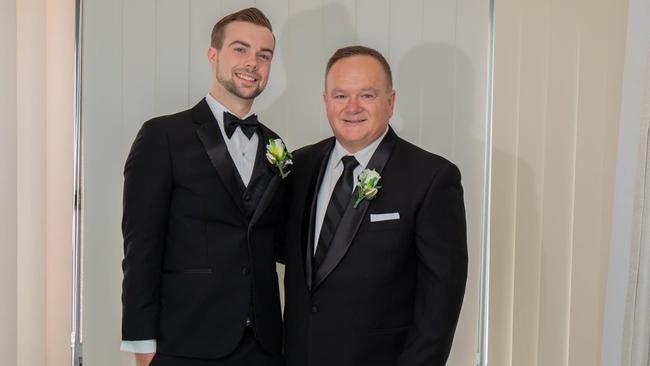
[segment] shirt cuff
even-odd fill
[[[136,353],[155,353],[157,344],[155,340],[139,340],[137,341],[122,341],[120,346],[120,350],[125,352]]]

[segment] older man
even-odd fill
[[[285,350],[288,366],[343,366],[444,365],[448,357],[463,298],[467,273],[467,258],[465,216],[460,173],[456,166],[443,158],[425,151],[399,138],[388,124],[393,112],[395,99],[390,68],[384,57],[375,50],[360,45],[339,49],[327,63],[324,99],[328,118],[334,137],[300,149],[294,155],[295,167],[289,188],[292,199],[288,212],[285,325]]]

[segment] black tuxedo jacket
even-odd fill
[[[319,268],[313,268],[312,261],[316,197],[334,142],[334,137],[301,149],[294,154],[295,169],[291,176],[286,255],[285,351],[288,366],[325,366],[444,365],[449,353],[463,298],[467,273],[467,259],[465,217],[460,174],[455,165],[440,157],[427,152],[399,138],[390,129],[367,165],[381,173],[380,189],[374,200],[361,202],[357,208],[352,207],[354,199],[349,204],[324,260]],[[371,222],[371,215],[397,212],[400,219]]]
[[[245,188],[230,156],[216,121],[206,101],[202,100],[192,109],[172,115],[152,119],[143,125],[135,140],[125,165],[123,213],[124,260],[122,340],[157,339],[157,352],[169,355],[198,358],[218,358],[229,354],[236,348],[244,332],[247,318],[252,320],[256,337],[267,352],[281,351],[282,328],[275,260],[275,245],[284,185],[276,170],[264,158],[266,141],[278,136],[263,125],[258,131],[260,143],[250,184]]]

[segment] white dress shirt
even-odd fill
[[[207,94],[206,100],[216,120],[227,147],[227,149],[245,186],[247,186],[251,178],[257,153],[259,136],[257,132],[249,139],[238,126],[229,140],[226,134],[224,126],[223,115],[224,112],[233,113],[211,96],[211,94]],[[242,118],[243,120],[254,113],[250,112]]]
[[[345,155],[353,155],[359,164],[355,169],[353,173],[353,191],[357,179],[362,170],[365,169],[374,153],[388,131],[388,126],[381,136],[363,149],[353,154],[350,154],[337,140],[331,153],[318,194],[315,222],[314,247],[314,254],[315,254],[319,238],[322,225],[328,205],[336,183],[343,172],[343,164],[341,160]]]
[[[257,153],[259,137],[257,132],[251,136],[250,141],[248,138],[238,126],[230,138],[228,138],[225,132],[223,117],[223,112],[233,113],[220,103],[210,94],[207,94],[206,100],[216,120],[222,135],[225,141],[227,149],[242,180],[245,186],[247,186],[251,178]],[[128,341],[121,341],[120,350],[133,353],[155,353],[157,345],[155,339],[150,340]],[[250,112],[242,118],[242,120],[253,114]]]

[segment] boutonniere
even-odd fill
[[[266,147],[266,157],[270,164],[278,168],[280,175],[282,179],[286,178],[291,171],[285,170],[287,166],[292,164],[292,157],[291,153],[287,150],[282,140],[278,138],[279,139],[270,139]]]
[[[364,199],[368,200],[372,200],[377,194],[381,186],[377,186],[378,182],[381,178],[380,174],[373,169],[364,169],[358,177],[356,185],[357,189],[357,196],[353,208],[356,208]]]

